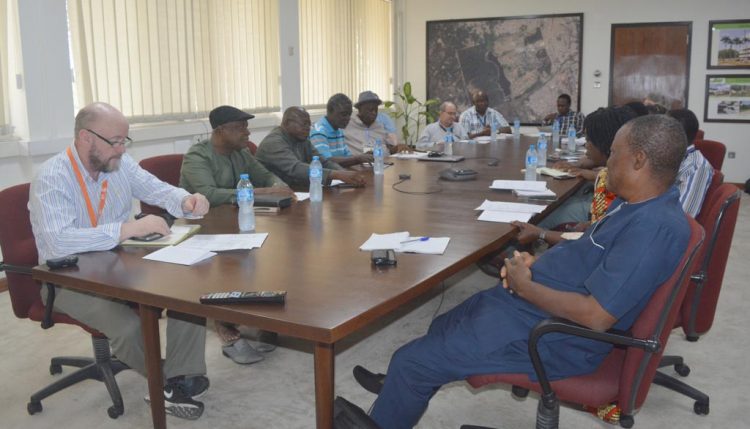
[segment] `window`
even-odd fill
[[[10,74],[9,61],[9,47],[7,29],[13,28],[10,22],[11,15],[8,11],[9,3],[5,0],[0,0],[0,34],[0,139],[13,133],[10,125],[9,104],[8,79]]]
[[[68,14],[75,81],[75,94],[77,109],[94,101],[105,101],[117,107],[134,122],[205,117],[210,110],[219,105],[228,104],[247,110],[259,112],[279,109],[278,1],[271,0],[68,0]]]
[[[361,91],[372,90],[384,99],[389,99],[392,93],[391,20],[391,2],[382,0],[299,0],[301,89],[302,104],[306,106],[324,105],[330,96],[338,92],[347,93],[356,103],[356,98]]]

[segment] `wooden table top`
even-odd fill
[[[486,199],[501,201],[519,201],[510,191],[490,191],[489,186],[493,179],[522,179],[522,160],[531,139],[525,137],[519,145],[510,141],[493,144],[454,144],[454,151],[468,158],[458,163],[427,162],[399,159],[378,179],[369,174],[366,188],[325,190],[323,204],[312,205],[309,201],[297,203],[275,215],[256,215],[256,231],[270,233],[262,248],[249,251],[226,252],[192,266],[184,266],[145,260],[141,257],[155,249],[128,247],[79,255],[78,267],[51,272],[41,265],[34,270],[35,278],[80,290],[191,314],[254,326],[294,337],[325,343],[333,343],[415,298],[493,250],[498,249],[515,234],[510,224],[477,221],[479,211],[473,210]],[[377,268],[370,264],[370,253],[357,250],[372,233],[387,233],[408,230],[412,235],[452,237],[444,255],[397,254],[397,267]],[[287,290],[285,305],[260,304],[215,306],[199,304],[199,297],[206,293],[230,290]],[[212,209],[201,223],[200,234],[237,233],[237,209],[231,205]],[[479,172],[478,180],[463,182],[437,181],[439,171],[450,167],[474,169]],[[549,180],[547,185],[561,197],[569,196],[580,185],[577,180]],[[441,190],[429,195],[404,194],[391,189],[401,173],[411,175],[411,179],[399,184],[398,189],[414,192]],[[490,156],[500,160],[498,166],[489,166]]]

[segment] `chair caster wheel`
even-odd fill
[[[529,390],[518,386],[512,386],[512,395],[520,399],[525,398],[529,395]]]
[[[119,416],[123,414],[124,410],[117,407],[113,405],[107,409],[108,416],[112,419],[117,419]]]
[[[694,404],[694,412],[699,415],[708,415],[709,413],[709,403],[707,402],[702,402],[696,401]]]
[[[621,415],[619,421],[620,426],[624,428],[631,428],[634,424],[634,420],[633,416],[627,415]]]
[[[62,373],[62,366],[58,364],[51,364],[49,368],[49,371],[51,375],[56,375]]]
[[[689,366],[688,366],[684,364],[674,364],[674,369],[680,376],[685,377],[689,375],[691,370],[690,370]]]
[[[27,410],[30,416],[34,414],[42,411],[42,406],[41,402],[30,401],[27,405]]]

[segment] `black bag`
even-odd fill
[[[379,427],[363,410],[354,404],[339,396],[336,396],[334,403],[334,417],[333,425],[334,429],[379,429]]]

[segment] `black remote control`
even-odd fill
[[[52,270],[64,268],[77,266],[78,257],[74,255],[70,255],[72,256],[68,256],[57,258],[48,259],[46,262],[47,266]]]
[[[200,297],[200,302],[206,304],[230,304],[253,303],[284,303],[286,294],[286,291],[231,291],[229,292],[219,292],[207,294]]]

